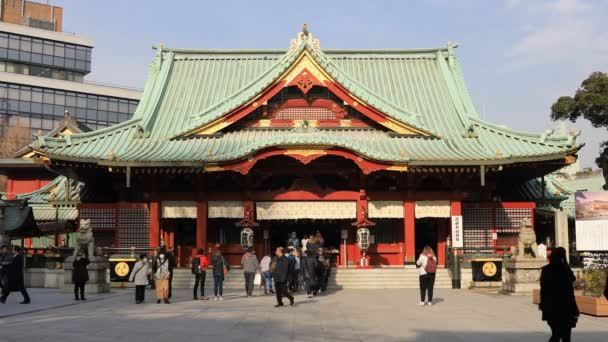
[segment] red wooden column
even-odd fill
[[[442,219],[438,221],[437,230],[437,251],[438,265],[442,265],[445,266],[446,254],[446,249],[445,251],[446,246],[447,238],[451,223],[449,219],[447,220]]]
[[[160,246],[160,230],[161,210],[161,206],[159,202],[150,202],[149,207],[149,221],[150,219],[149,227],[149,246],[152,248],[156,248]]]
[[[196,234],[196,249],[205,249],[207,245],[207,237],[208,215],[208,202],[205,200],[198,200],[197,203],[197,211]]]
[[[416,261],[415,238],[415,203],[412,199],[408,199],[404,201],[404,228],[405,250],[405,263],[413,263]]]

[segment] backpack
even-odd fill
[[[199,268],[200,266],[200,259],[198,256],[192,259],[191,269],[192,273],[193,274],[199,274],[200,270]]]
[[[433,257],[431,256],[427,256],[427,263],[425,267],[425,270],[427,274],[435,274],[437,269],[437,263]]]

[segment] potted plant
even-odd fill
[[[583,313],[596,316],[608,316],[608,301],[603,294],[608,274],[608,270],[598,269],[588,269],[584,271],[583,281],[584,285],[583,294],[575,294],[576,302],[580,312]]]

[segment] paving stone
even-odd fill
[[[303,295],[296,296],[296,307],[274,308],[274,296],[244,297],[240,291],[226,293],[225,301],[192,301],[190,291],[176,290],[172,305],[153,303],[154,292],[150,291],[146,294],[148,304],[133,305],[133,290],[114,290],[111,295],[102,295],[88,303],[71,305],[71,299],[55,290],[31,290],[33,303],[40,303],[37,312],[25,313],[19,310],[20,296],[14,296],[10,302],[0,307],[0,313],[12,315],[0,319],[2,335],[6,340],[65,341],[174,341],[178,340],[259,341],[406,341],[547,341],[550,329],[540,319],[540,313],[529,297],[515,297],[471,292],[464,290],[442,290],[437,292],[437,304],[432,307],[418,307],[418,290],[343,290],[310,299]],[[608,333],[608,319],[582,316],[574,333],[574,340],[604,342]]]

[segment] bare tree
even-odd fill
[[[30,129],[21,125],[18,121],[16,126],[6,127],[4,129],[0,134],[0,158],[10,158],[20,149],[26,146],[32,142],[32,137]],[[6,183],[7,181],[6,176],[0,174],[0,191],[6,191]]]

